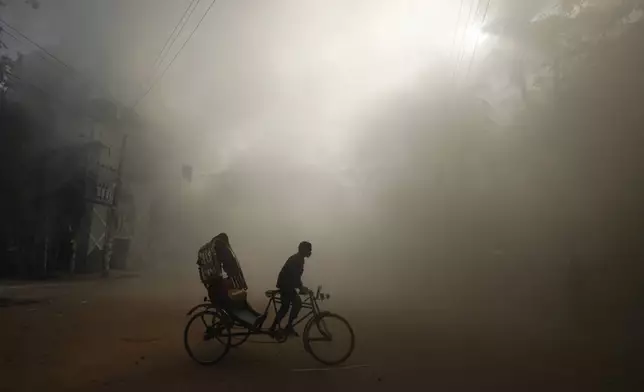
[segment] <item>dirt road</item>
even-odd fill
[[[135,278],[65,284],[37,285],[1,288],[0,296],[5,298],[0,314],[0,391],[69,390],[160,391],[209,389],[231,391],[268,389],[320,391],[361,389],[375,391],[411,389],[446,391],[506,390],[510,391],[639,390],[635,380],[619,362],[584,354],[585,343],[556,340],[531,340],[510,329],[504,334],[486,332],[473,324],[449,324],[437,314],[426,311],[373,309],[367,310],[344,306],[340,299],[329,303],[330,308],[347,317],[354,326],[358,340],[355,353],[343,368],[330,369],[322,367],[306,354],[300,341],[295,339],[282,345],[251,343],[234,350],[216,367],[202,367],[192,362],[183,350],[182,333],[187,320],[185,313],[203,294],[198,284],[187,290],[187,286],[151,278]],[[262,304],[262,297],[253,301]]]

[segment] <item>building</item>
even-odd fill
[[[4,206],[0,240],[0,275],[42,276],[60,272],[96,272],[109,268],[112,240],[119,242],[119,249],[123,249],[122,242],[131,240],[134,209],[129,186],[121,180],[120,170],[124,157],[126,137],[140,128],[136,117],[109,98],[104,91],[69,69],[56,68],[39,52],[20,53],[21,46],[11,47],[0,45],[0,157],[4,166],[0,179],[3,183],[2,201]],[[126,268],[126,256],[119,250],[118,267]]]
[[[95,120],[91,135],[91,144],[97,147],[87,150],[85,173],[85,214],[76,236],[76,251],[70,270],[74,272],[96,272],[101,271],[105,273],[111,269],[127,269],[129,249],[134,238],[136,217],[135,200],[133,192],[133,179],[124,172],[127,163],[136,163],[136,151],[140,149],[139,145],[128,147],[129,136],[137,136],[141,131],[141,126],[133,112],[119,110],[117,106],[106,100],[95,100],[93,104],[93,113]]]

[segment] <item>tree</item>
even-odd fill
[[[576,260],[571,276],[582,282],[568,292],[576,305],[560,313],[572,314],[578,325],[597,326],[597,331],[618,330],[627,316],[644,306],[644,296],[636,278],[644,275],[644,250],[639,239],[644,231],[644,183],[641,128],[644,121],[639,105],[644,99],[644,55],[642,2],[568,2],[558,11],[502,21],[498,30],[489,30],[503,38],[498,50],[508,54],[502,60],[508,67],[496,67],[497,74],[510,75],[515,58],[522,60],[511,88],[523,91],[524,108],[515,111],[511,123],[502,126],[489,120],[495,116],[477,96],[477,91],[456,91],[438,83],[416,84],[414,89],[385,104],[357,142],[357,177],[373,199],[373,211],[379,222],[362,230],[379,230],[375,238],[387,238],[375,253],[412,255],[419,264],[407,278],[426,282],[429,277],[427,261],[442,272],[453,266],[453,273],[474,277],[469,283],[498,282],[498,276],[511,276],[512,285],[527,284],[544,279],[554,302],[560,303],[566,288],[552,279],[565,274],[571,259]],[[505,252],[505,259],[490,256],[494,247]],[[541,277],[525,271],[547,271]]]
[[[511,79],[522,92],[524,100],[528,99],[528,90],[549,88],[551,94],[556,94],[559,90],[565,70],[583,61],[593,47],[610,41],[640,20],[644,4],[641,0],[625,0],[608,2],[599,0],[562,0],[557,7],[548,11],[521,18],[509,16],[495,20],[486,27],[487,32],[502,38],[501,44],[495,51],[495,57],[514,64],[514,71]],[[537,86],[527,84],[530,77],[538,81]]]
[[[2,41],[2,36],[3,30],[0,25],[0,107],[4,105],[5,97],[6,94],[9,89],[10,79],[11,72],[13,64],[13,60],[3,52],[7,49],[7,45]]]
[[[9,88],[10,82],[9,78],[13,65],[13,60],[3,52],[8,48],[3,39],[4,28],[0,25],[0,106],[4,103],[6,93]],[[24,3],[37,10],[40,6],[39,0],[24,0]],[[5,7],[10,4],[10,0],[0,0],[0,7]]]
[[[638,103],[644,101],[644,78],[640,75],[644,62],[644,44],[640,38],[644,36],[643,1],[562,1],[559,11],[528,21],[502,21],[496,33],[511,41],[522,51],[533,53],[538,62],[530,63],[532,75],[526,72],[521,79],[526,80],[538,73],[541,83],[530,88],[525,95],[530,104],[515,120],[514,127],[524,130],[525,137],[518,147],[524,157],[529,157],[530,176],[534,189],[549,189],[549,196],[542,201],[542,226],[551,230],[549,242],[562,256],[573,260],[571,274],[576,282],[571,288],[574,318],[587,330],[597,333],[611,331],[615,337],[624,337],[625,328],[641,328],[642,320],[635,324],[627,318],[644,306],[644,294],[636,278],[644,274],[644,252],[640,238],[644,228],[644,185],[641,127],[644,122]]]

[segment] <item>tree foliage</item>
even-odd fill
[[[488,31],[501,37],[496,53],[503,52],[504,56],[491,56],[488,61],[507,66],[495,67],[496,73],[504,72],[525,103],[506,125],[492,121],[494,111],[480,99],[477,90],[454,91],[449,86],[431,81],[385,105],[358,143],[359,178],[374,192],[373,213],[380,217],[379,235],[388,239],[378,251],[398,253],[416,259],[418,266],[409,270],[405,278],[427,283],[426,264],[430,259],[434,270],[451,271],[454,280],[465,281],[471,293],[476,285],[495,284],[505,275],[504,290],[517,290],[549,275],[551,287],[560,287],[555,297],[568,313],[584,325],[592,324],[603,330],[625,328],[628,314],[644,305],[644,294],[637,278],[644,275],[644,248],[640,245],[644,227],[644,156],[641,152],[644,145],[644,115],[639,107],[644,100],[644,26],[642,1],[567,1],[554,11],[492,21]],[[514,63],[519,58],[522,65],[516,75]],[[558,275],[567,284],[557,286],[555,279]],[[564,306],[571,299],[574,312]],[[487,286],[491,293],[502,289]]]

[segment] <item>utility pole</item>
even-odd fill
[[[113,199],[108,211],[107,223],[103,260],[102,277],[109,277],[111,255],[112,257],[112,248],[115,228],[118,216],[117,213],[119,195],[122,185],[122,171],[127,142],[127,133],[123,137],[120,151],[119,162],[117,169],[117,177],[113,195]]]
[[[182,233],[181,237],[181,245],[179,246],[180,252],[179,257],[184,257],[186,246],[186,236],[182,234],[189,232],[186,224],[186,215],[190,220],[190,209],[187,208],[188,197],[187,193],[189,192],[193,174],[193,166],[184,164],[182,167],[182,175],[180,179],[180,232]]]

